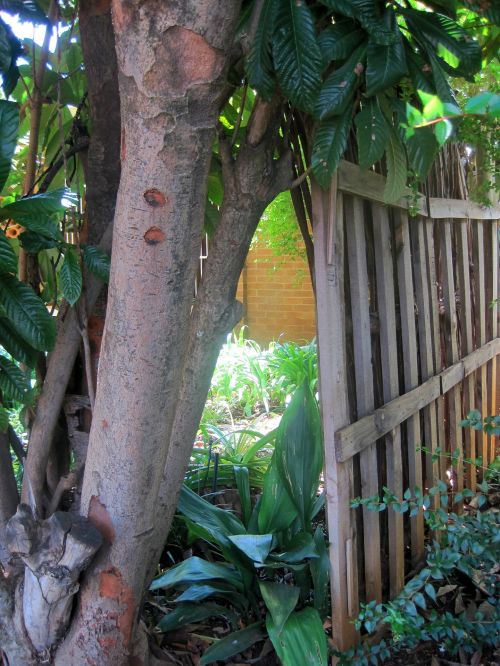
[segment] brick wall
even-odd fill
[[[313,293],[306,262],[299,258],[276,257],[272,250],[258,246],[251,249],[239,283],[237,297],[245,305],[245,316],[243,322],[247,327],[246,337],[256,340],[260,345],[265,345],[271,341],[279,339],[298,342],[308,341],[316,336],[315,323],[315,307]]]

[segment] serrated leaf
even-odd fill
[[[381,159],[385,150],[389,137],[390,129],[384,115],[381,110],[377,99],[369,99],[363,105],[362,109],[355,118],[355,122],[357,130],[358,159],[360,167],[367,168]]]
[[[8,359],[0,355],[0,388],[4,398],[14,400],[20,402],[25,402],[31,387],[24,373],[20,370],[18,366]]]
[[[302,110],[308,111],[312,108],[316,94],[321,84],[321,77],[323,65],[321,53],[316,35],[313,15],[306,3],[302,0],[277,0],[277,10],[273,43],[273,56],[276,73],[280,86],[293,105]]]
[[[56,334],[55,320],[51,317],[42,301],[29,286],[19,281],[15,276],[3,275],[0,279],[0,303],[3,307],[8,317],[18,333],[26,342],[36,349],[42,351],[51,351],[54,345]]]
[[[393,203],[402,197],[405,193],[407,180],[407,167],[405,151],[403,145],[400,140],[395,131],[391,128],[388,144],[386,150],[387,174],[386,185],[384,191],[384,201],[387,203]]]
[[[352,117],[352,112],[349,107],[345,113],[329,120],[322,122],[316,132],[313,148],[312,158],[311,162],[315,178],[322,187],[326,188],[330,185],[332,176],[334,172],[338,167],[346,149]]]
[[[273,93],[275,88],[274,68],[272,58],[272,37],[274,29],[277,5],[276,0],[265,0],[259,19],[259,24],[250,51],[246,67],[249,86],[256,89],[263,98],[269,100]]]
[[[76,205],[77,201],[76,195],[67,188],[60,188],[51,191],[26,197],[21,198],[16,201],[5,206],[0,209],[0,219],[12,219],[25,223],[26,228],[32,228],[26,223],[30,220],[33,221],[42,217],[51,217],[52,215],[60,213],[70,206]]]
[[[322,120],[342,114],[352,102],[355,90],[359,84],[361,74],[364,69],[364,65],[366,49],[366,44],[362,44],[353,52],[348,60],[338,69],[328,76],[322,86],[314,108],[315,115]]]
[[[0,231],[0,274],[4,274],[8,273],[15,274],[17,273],[17,257],[11,245],[5,235],[4,232]]]
[[[394,42],[395,38],[394,34],[389,30],[380,16],[379,7],[379,3],[375,0],[321,0],[322,4],[328,7],[337,13],[356,20],[362,25],[369,34],[371,38],[379,44],[390,44]]]
[[[38,356],[38,352],[20,337],[17,332],[12,326],[8,318],[0,315],[0,345],[16,360],[26,365],[31,368],[35,366]]]
[[[80,297],[82,286],[82,275],[77,251],[72,248],[68,248],[65,253],[63,263],[60,272],[60,278],[62,289],[62,296],[73,306]]]
[[[19,122],[19,108],[17,103],[0,100],[0,190],[1,192],[9,175],[13,155],[16,147]]]
[[[233,632],[214,643],[205,651],[200,660],[199,666],[206,666],[217,661],[223,661],[246,650],[251,647],[256,643],[265,639],[266,635],[261,622],[258,622],[238,631]]]
[[[347,59],[352,53],[354,48],[356,48],[365,37],[366,34],[354,21],[347,19],[328,26],[320,34],[318,40],[325,66],[333,61]]]
[[[436,156],[439,148],[433,131],[431,127],[425,127],[421,128],[417,128],[414,135],[406,141],[406,146],[410,168],[416,176],[418,180],[423,180],[428,174]]]
[[[387,27],[395,34],[395,39],[393,43],[386,45],[377,44],[372,38],[368,43],[367,56],[366,81],[366,95],[371,96],[388,88],[398,83],[408,73],[405,56],[405,51],[400,31],[396,21],[395,15],[393,9],[388,9],[384,17]]]
[[[83,260],[88,270],[94,274],[105,283],[109,282],[110,259],[108,255],[97,247],[86,245],[81,246]]]
[[[40,225],[44,232],[52,233],[51,234],[56,237],[48,237],[38,232],[27,230],[20,236],[20,241],[21,245],[27,252],[34,253],[40,252],[41,250],[50,249],[58,246],[58,241],[56,239],[61,237],[57,224],[54,223],[49,225],[45,224]]]
[[[7,432],[9,425],[9,415],[7,411],[3,406],[4,405],[0,405],[0,432],[3,433]]]

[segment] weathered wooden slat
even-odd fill
[[[458,277],[460,299],[459,318],[462,338],[461,351],[461,356],[465,356],[471,353],[473,348],[472,308],[471,297],[471,288],[469,260],[469,222],[462,220],[457,231],[458,237],[457,247]],[[470,373],[464,382],[464,408],[466,414],[474,409],[474,375]],[[476,459],[475,433],[467,427],[464,432],[465,458]],[[464,480],[466,487],[473,488],[476,476],[476,469],[474,465],[466,464],[464,468]]]
[[[399,388],[394,277],[392,253],[391,233],[387,208],[373,202],[372,207],[378,307],[379,311],[383,393],[385,403],[399,395]],[[389,560],[390,596],[394,596],[404,587],[404,527],[402,514],[389,512],[388,517],[389,539]],[[386,448],[387,484],[399,498],[403,493],[403,471],[401,433],[399,425],[386,434],[385,444]]]
[[[344,462],[365,449],[372,441],[385,435],[416,413],[437,400],[439,396],[443,395],[464,379],[486,364],[491,359],[500,354],[500,337],[485,345],[443,372],[429,379],[416,388],[396,398],[370,414],[339,430],[335,434],[336,459],[340,462]],[[454,385],[450,381],[450,377],[454,378]]]
[[[368,279],[363,199],[345,196],[344,203],[347,222],[346,231],[348,254],[354,353],[355,378],[356,382],[356,412],[359,419],[374,410],[374,399],[371,338],[370,325],[370,296]],[[380,544],[380,519],[378,513],[370,511],[364,506],[363,517],[365,579],[366,599],[382,601],[381,553]],[[376,439],[360,453],[360,468],[362,497],[369,497],[377,494],[379,489]]]
[[[475,220],[473,223],[473,236],[474,238],[473,251],[475,270],[475,307],[476,345],[483,346],[486,342],[486,307],[487,309],[485,286],[486,281],[485,270],[485,259],[484,252],[485,248],[484,239],[484,225],[482,221]],[[476,406],[480,409],[483,419],[488,415],[487,367],[483,365],[478,373],[478,392],[475,399],[481,404]],[[488,459],[488,438],[485,432],[478,431],[478,436],[479,442],[478,449],[479,455],[482,459],[485,465]]]
[[[496,249],[498,246],[498,239],[496,235],[496,225],[485,221],[484,226],[484,240],[485,278],[486,320],[486,339],[490,340],[495,336],[495,332],[497,319],[497,307],[490,307],[498,293],[498,265],[496,259]],[[487,385],[489,394],[487,408],[489,415],[495,414],[496,402],[496,359],[492,359],[487,365]],[[497,440],[496,437],[488,436],[488,464],[494,459]]]
[[[418,357],[415,315],[415,303],[408,217],[404,211],[395,211],[395,231],[398,278],[404,371],[405,392],[409,392],[418,386]],[[410,488],[423,488],[422,465],[422,453],[416,449],[421,443],[421,436],[420,415],[417,410],[407,421],[407,437],[409,480]],[[415,567],[422,559],[424,555],[424,526],[423,515],[420,511],[411,521],[411,542],[412,562]]]
[[[453,244],[451,224],[450,220],[445,220],[440,223],[441,233],[441,241],[442,285],[445,315],[444,320],[444,327],[446,358],[447,364],[451,366],[459,361],[458,338],[458,321],[456,305],[456,296],[453,261]],[[455,472],[456,476],[455,485],[458,492],[462,492],[463,488],[463,431],[459,424],[462,419],[461,388],[458,383],[451,388],[448,402],[449,416],[449,431],[451,454],[458,449],[459,453],[456,463]]]
[[[326,508],[330,549],[330,575],[332,598],[332,634],[335,645],[342,650],[351,646],[358,640],[353,621],[359,612],[355,525],[350,505],[352,495],[353,468],[352,461],[338,463],[335,456],[334,433],[349,422],[347,391],[345,329],[343,199],[340,193],[334,198],[313,182],[312,187],[314,235],[317,249],[315,265],[318,339],[320,351],[319,360],[319,382],[320,392],[323,397],[321,404],[325,446],[325,478]],[[329,251],[329,239],[333,247]]]
[[[499,249],[498,224],[496,222],[489,224],[490,228],[492,253],[491,262],[491,280],[492,288],[491,295],[492,303],[497,303],[490,309],[491,325],[491,338],[497,338],[499,331],[499,315],[498,298],[499,294],[498,285]],[[491,391],[490,412],[491,416],[496,414],[497,396],[497,384],[498,362],[496,357],[493,357],[491,365],[492,372],[491,377]],[[490,460],[494,460],[496,455],[496,446],[497,442],[495,437],[492,437],[490,447]]]
[[[454,220],[467,219],[496,220],[500,218],[500,206],[483,206],[475,202],[468,200],[433,198],[429,198],[430,212],[430,216],[434,219],[456,219]]]

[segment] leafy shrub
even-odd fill
[[[328,585],[329,563],[326,543],[321,527],[312,532],[312,520],[324,503],[317,493],[323,458],[320,417],[317,405],[308,383],[304,382],[296,391],[276,433],[275,449],[268,469],[264,477],[262,494],[256,503],[252,502],[248,469],[241,476],[238,486],[243,512],[242,521],[232,513],[211,504],[184,485],[178,508],[193,537],[204,539],[214,553],[216,562],[192,557],[167,570],[153,581],[151,590],[166,590],[166,600],[175,607],[158,624],[159,631],[170,631],[182,625],[195,623],[212,616],[223,615],[234,629],[240,615],[248,626],[217,641],[206,650],[200,662],[200,666],[233,656],[269,636],[284,666],[327,665],[327,645],[321,621],[328,611]]]

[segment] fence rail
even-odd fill
[[[321,402],[325,439],[325,480],[328,528],[331,546],[332,622],[335,644],[344,649],[358,639],[353,623],[360,601],[392,597],[400,591],[410,570],[423,558],[425,534],[422,514],[410,519],[394,512],[383,514],[350,508],[350,500],[357,496],[367,497],[380,493],[384,485],[401,497],[406,487],[431,487],[440,479],[451,481],[453,493],[474,486],[482,471],[462,462],[452,471],[446,456],[425,456],[420,447],[450,454],[458,448],[465,456],[489,462],[495,454],[493,440],[482,432],[461,430],[458,423],[473,408],[479,409],[484,417],[496,411],[497,356],[500,352],[498,308],[489,306],[498,296],[498,229],[499,207],[483,208],[473,202],[422,197],[417,201],[418,217],[409,218],[407,197],[389,207],[382,202],[385,181],[381,176],[344,161],[329,191],[312,188]]]

